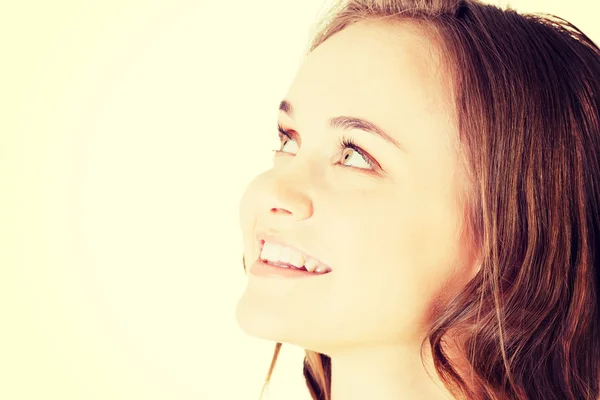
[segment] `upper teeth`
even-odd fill
[[[284,246],[275,243],[265,242],[261,252],[260,258],[269,261],[290,264],[298,268],[305,267],[308,272],[324,272],[328,271],[328,268],[314,259],[305,256],[297,250]]]

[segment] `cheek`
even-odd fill
[[[374,326],[388,326],[384,331],[392,332],[396,329],[407,331],[411,324],[421,324],[432,301],[444,283],[450,267],[448,261],[451,257],[448,237],[441,244],[442,230],[434,231],[435,225],[428,222],[408,207],[402,207],[397,201],[393,207],[378,207],[372,209],[369,213],[363,212],[361,217],[352,219],[352,227],[347,224],[339,228],[340,241],[336,241],[343,260],[339,286],[339,296],[352,303],[354,311],[360,315],[369,315]]]
[[[422,334],[420,327],[424,326],[431,299],[435,294],[423,273],[423,269],[414,263],[414,258],[409,251],[402,251],[402,247],[394,247],[391,239],[372,239],[364,240],[353,248],[347,263],[338,275],[333,289],[328,294],[330,302],[327,309],[335,323],[335,330],[340,336],[349,341],[380,341],[385,342],[410,341]]]
[[[362,272],[368,276],[369,281],[380,280],[384,286],[390,283],[399,285],[404,282],[417,283],[418,274],[415,273],[420,270],[422,254],[416,244],[421,240],[423,233],[419,225],[407,213],[396,211],[395,214],[380,211],[363,220],[361,226],[355,231],[359,233],[354,241],[352,254],[357,256],[358,267],[367,266],[368,268],[361,268]]]

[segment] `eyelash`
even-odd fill
[[[376,164],[370,156],[354,142],[353,138],[345,137],[341,137],[338,143],[338,150],[342,151],[347,148],[351,148],[359,154],[360,154],[373,170],[376,168]],[[279,124],[278,127],[280,142],[282,142],[284,138],[288,139],[293,140],[293,139],[287,130],[286,132]],[[273,152],[278,153],[287,153],[280,150],[273,150]],[[354,168],[364,170],[364,168],[352,167],[345,167],[348,168]]]

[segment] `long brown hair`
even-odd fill
[[[337,2],[321,19],[308,50],[308,54],[335,33],[356,22],[367,19],[415,24],[442,48],[458,116],[457,150],[461,157],[466,178],[462,197],[469,242],[479,251],[481,267],[476,276],[453,298],[443,300],[420,349],[428,342],[438,376],[455,398],[480,399],[599,399],[600,362],[599,295],[600,208],[600,49],[573,24],[550,14],[523,14],[470,0],[353,0]],[[305,350],[304,375],[313,400],[330,400],[331,360],[327,355]],[[449,357],[446,347],[451,332],[462,335],[462,349],[471,374],[469,379],[460,374],[457,362]],[[277,342],[263,390],[268,384],[282,344]]]

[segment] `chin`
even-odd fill
[[[291,315],[288,313],[287,318],[282,318],[281,314],[263,308],[257,307],[248,299],[242,297],[239,301],[236,308],[236,321],[241,330],[247,335],[254,338],[291,345],[310,350],[320,348],[319,338],[322,337],[321,332],[303,324],[298,318],[290,319]]]
[[[236,321],[241,330],[249,336],[260,339],[277,342],[281,342],[289,339],[290,329],[289,325],[276,314],[258,306],[244,295],[238,302],[235,315]]]

